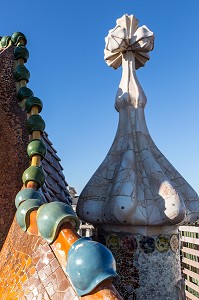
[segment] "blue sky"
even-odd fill
[[[145,25],[155,33],[155,48],[151,55],[151,60],[136,73],[148,98],[148,102],[145,110],[147,124],[152,137],[156,144],[163,153],[188,182],[199,192],[199,158],[198,154],[199,142],[198,134],[199,124],[199,63],[198,59],[199,47],[199,1],[161,0],[144,1],[138,0],[91,0],[23,1],[11,1],[1,2],[0,35],[10,35],[15,31],[22,31],[27,37],[30,56],[27,66],[31,74],[29,86],[34,92],[36,96],[42,99],[44,106],[42,115],[46,122],[46,130],[61,159],[67,182],[76,188],[79,193],[106,155],[113,141],[117,127],[118,115],[114,108],[114,102],[121,74],[121,69],[115,71],[106,65],[103,58],[104,44],[104,39],[110,29],[115,26],[115,21],[125,13],[134,14],[140,21],[140,25]]]

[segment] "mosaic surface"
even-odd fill
[[[18,225],[14,220],[7,239],[1,252],[0,261],[0,290],[1,300],[6,300],[10,299],[15,300],[26,300],[24,299],[33,300],[76,300],[76,294],[70,284],[52,251],[50,247],[41,237],[31,236],[21,230]]]
[[[132,15],[128,16],[126,14],[116,21],[116,27],[110,30],[106,38],[105,53],[105,60],[108,65],[116,69],[122,65],[122,76],[116,96],[115,108],[119,113],[119,122],[117,132],[112,145],[107,155],[102,163],[85,187],[80,195],[77,207],[77,212],[80,218],[89,223],[101,226],[101,224],[109,224],[141,226],[156,225],[168,225],[184,223],[194,223],[198,218],[199,206],[198,195],[159,150],[153,141],[148,130],[145,119],[144,110],[147,100],[146,96],[140,84],[136,75],[136,69],[144,65],[149,58],[149,52],[153,49],[154,43],[154,34],[144,25],[138,28],[138,20]]]
[[[159,299],[173,300],[178,299],[178,284],[181,279],[179,244],[179,239],[178,235],[162,236],[150,236],[135,235],[128,233],[109,233],[99,230],[99,241],[104,243],[112,252],[116,260],[118,277],[114,283],[117,289],[121,294],[125,300],[161,300]]]
[[[116,96],[115,107],[119,114],[119,123],[114,141],[106,157],[89,181],[80,195],[77,207],[77,215],[84,221],[92,224],[97,228],[101,239],[111,250],[116,258],[119,277],[115,284],[125,300],[135,299],[140,300],[178,300],[179,289],[181,277],[180,272],[180,257],[178,247],[178,237],[161,235],[162,232],[169,233],[175,233],[171,229],[181,224],[194,223],[198,218],[199,206],[198,195],[166,158],[157,147],[150,136],[145,119],[144,110],[147,100],[146,96],[136,76],[136,70],[144,65],[149,59],[149,52],[154,48],[154,34],[144,25],[140,27],[135,16],[126,14],[117,20],[115,28],[111,29],[105,39],[104,57],[107,64],[115,69],[122,66],[122,76]],[[125,232],[129,228],[138,235],[115,233],[116,232]],[[142,236],[146,232],[151,232],[151,236]],[[116,231],[109,234],[102,234],[107,231]]]
[[[18,101],[16,97],[16,91],[13,73],[13,48],[12,46],[0,52],[0,167],[0,204],[1,208],[0,221],[0,249],[1,249],[13,220],[15,212],[14,197],[21,188],[22,185],[21,176],[24,170],[28,165],[28,158],[26,154],[26,148],[28,141],[28,136],[25,129],[25,125],[26,115],[21,110],[18,104]]]

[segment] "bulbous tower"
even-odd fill
[[[107,64],[115,69],[122,65],[122,77],[116,97],[115,107],[119,114],[119,124],[114,141],[105,159],[85,187],[80,195],[77,207],[77,212],[80,218],[94,225],[98,232],[98,239],[109,247],[115,256],[117,263],[117,270],[120,276],[116,284],[124,299],[151,300],[168,299],[172,300],[183,299],[184,295],[180,269],[178,227],[182,224],[194,223],[199,217],[199,203],[197,194],[158,149],[152,139],[147,128],[144,113],[146,102],[146,96],[136,76],[136,69],[143,67],[149,58],[149,52],[154,48],[154,34],[145,26],[138,27],[138,20],[133,16],[125,15],[118,20],[115,28],[111,30],[106,38],[105,55],[105,60]]]

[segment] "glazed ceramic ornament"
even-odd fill
[[[198,197],[196,193],[158,149],[154,143],[147,128],[144,113],[144,109],[147,100],[144,92],[137,78],[135,70],[145,65],[149,58],[149,52],[154,48],[154,34],[145,26],[138,27],[138,20],[133,16],[124,15],[123,17],[117,20],[117,24],[115,28],[111,30],[106,38],[105,55],[105,60],[107,64],[115,69],[122,65],[122,76],[118,91],[116,96],[115,107],[119,114],[119,124],[115,139],[105,159],[87,184],[80,195],[77,207],[77,212],[80,218],[101,228],[107,229],[109,225],[113,230],[113,225],[119,225],[120,229],[127,226],[138,233],[143,233],[143,227],[152,226],[166,226],[192,223],[199,219],[199,204]]]

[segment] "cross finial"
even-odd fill
[[[148,52],[153,50],[154,44],[154,33],[149,30],[145,25],[138,28],[138,20],[132,15],[128,15],[126,14],[116,21],[116,27],[110,30],[108,35],[105,39],[106,45],[104,51],[105,55],[104,57],[107,64],[115,69],[117,69],[122,63],[122,56],[124,52],[129,51],[134,52],[135,58],[135,68],[137,69],[145,65],[146,61],[149,60],[149,56]]]

